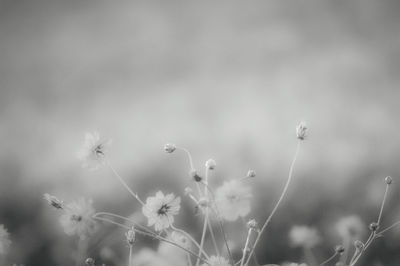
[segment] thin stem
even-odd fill
[[[178,149],[184,151],[187,155],[189,160],[190,168],[191,170],[195,170],[192,157],[190,152],[185,148],[179,147],[175,147]]]
[[[137,194],[133,192],[124,180],[118,173],[114,168],[108,160],[107,163],[107,164],[111,170],[114,174],[114,175],[119,181],[127,190],[142,206],[145,206],[144,202],[142,201],[141,200]]]
[[[129,255],[128,266],[131,266],[132,256],[132,245],[129,245]]]
[[[219,250],[215,237],[211,224],[210,219],[208,219],[208,226],[209,230],[212,240],[217,256],[220,257],[220,253]]]
[[[379,214],[377,223],[379,227],[381,219],[383,211],[383,210],[386,200],[389,188],[389,186],[391,185],[387,184],[385,190],[384,196],[382,202]]]
[[[245,244],[243,251],[243,253],[241,261],[240,266],[243,266],[244,264],[244,263],[246,256],[247,251],[249,244],[250,239],[252,231],[251,227],[248,231],[248,232]]]
[[[203,250],[204,243],[205,239],[206,231],[207,231],[208,217],[208,211],[206,207],[205,211],[205,215],[203,229],[200,244],[200,248],[198,254],[199,258],[200,257]],[[199,266],[200,261],[198,259],[196,262],[196,266]]]
[[[248,258],[245,265],[247,266],[254,252],[262,234],[265,230],[278,208],[285,196],[288,189],[290,183],[292,179],[294,166],[299,152],[301,139],[299,140],[297,144],[295,154],[292,161],[289,171],[288,179],[287,180],[283,190],[280,197],[272,211],[262,227],[255,241],[252,249],[251,250]]]
[[[384,229],[378,233],[376,234],[378,235],[382,235],[384,233],[397,226],[400,225],[400,221],[396,222],[390,226]]]
[[[319,265],[322,266],[332,261],[338,254],[336,251],[333,255],[326,260]]]

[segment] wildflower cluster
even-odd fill
[[[138,193],[134,192],[112,166],[108,159],[109,140],[101,139],[98,133],[86,133],[82,149],[78,153],[78,158],[82,161],[82,166],[94,170],[98,169],[102,166],[108,166],[115,178],[141,206],[141,215],[148,221],[146,226],[131,219],[118,214],[107,212],[96,212],[92,205],[92,201],[83,198],[69,203],[65,203],[56,197],[49,194],[44,194],[44,198],[50,206],[62,212],[60,222],[66,234],[74,235],[83,240],[94,234],[97,227],[97,222],[106,222],[119,227],[124,230],[125,240],[129,248],[128,265],[203,266],[245,266],[258,265],[256,249],[260,240],[285,197],[293,177],[294,167],[301,144],[307,138],[308,128],[302,121],[296,128],[296,135],[298,142],[293,160],[290,167],[288,176],[279,197],[266,220],[260,223],[254,219],[250,219],[252,194],[251,183],[245,181],[255,178],[257,173],[253,170],[249,170],[243,178],[227,180],[217,187],[210,186],[209,180],[212,171],[216,171],[217,163],[212,159],[207,160],[204,165],[204,171],[198,171],[194,166],[191,154],[188,150],[173,144],[165,144],[164,151],[168,154],[179,152],[185,152],[189,161],[189,176],[193,182],[184,191],[185,198],[191,201],[202,224],[202,235],[197,239],[176,225],[176,217],[181,213],[181,197],[159,191],[142,201]],[[396,223],[389,227],[379,231],[383,207],[389,187],[393,180],[388,176],[385,181],[387,187],[378,219],[370,224],[371,235],[365,243],[360,240],[364,235],[365,229],[364,224],[358,216],[352,215],[341,219],[336,223],[335,228],[343,241],[334,248],[332,256],[319,264],[315,258],[306,261],[310,265],[325,265],[338,259],[336,264],[354,266],[369,246],[372,241],[400,223]],[[303,248],[308,254],[323,241],[319,232],[315,226],[301,225],[294,225],[288,233],[289,240],[294,248]],[[243,230],[247,231],[247,237],[243,240],[240,258],[234,258],[231,249],[230,240],[225,227],[225,223],[237,221],[242,219],[246,222]],[[137,234],[158,240],[159,244],[156,250],[143,248],[133,255],[133,247],[141,240],[137,238]],[[0,226],[0,254],[10,242],[4,240],[8,235],[4,228]],[[283,262],[280,266],[308,266],[304,263]],[[354,254],[350,261],[347,257],[350,249],[349,242],[354,244]],[[86,265],[94,266],[96,262],[91,257],[85,260]],[[211,243],[211,247],[206,248],[206,243]]]

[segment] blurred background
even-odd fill
[[[42,193],[54,194],[67,201],[82,197],[93,198],[95,209],[130,215],[141,209],[114,179],[107,167],[93,173],[81,168],[75,154],[82,144],[85,131],[98,130],[103,137],[114,139],[109,157],[114,166],[141,197],[146,198],[159,189],[182,196],[184,187],[190,185],[188,160],[183,153],[165,154],[163,144],[171,142],[190,150],[197,168],[202,171],[206,159],[216,159],[217,166],[212,182],[219,184],[225,180],[243,177],[249,168],[257,170],[257,178],[250,182],[253,193],[251,217],[263,222],[272,209],[284,184],[296,144],[295,127],[301,119],[309,125],[309,137],[302,145],[289,194],[273,220],[258,249],[260,263],[280,263],[284,261],[304,261],[302,250],[291,247],[287,235],[292,225],[303,224],[316,227],[325,240],[313,250],[319,262],[329,256],[333,246],[341,241],[333,229],[336,221],[344,216],[355,214],[368,224],[376,219],[384,190],[384,177],[390,175],[394,178],[382,221],[386,226],[400,219],[399,159],[400,155],[400,89],[400,2],[363,0],[345,1],[187,1],[1,0],[0,6],[0,223],[8,228],[13,243],[3,265],[73,265],[77,238],[65,235],[58,221],[60,213],[48,207],[42,199]],[[110,265],[124,265],[128,252],[122,230],[102,224],[87,254]],[[384,238],[376,240],[359,265],[400,265],[400,233],[394,229]],[[201,220],[193,215],[193,204],[184,199],[184,213],[176,223],[198,237],[201,229]],[[241,222],[226,226],[234,239],[242,239]],[[154,247],[154,242],[144,239],[138,246]]]

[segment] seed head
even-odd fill
[[[256,172],[255,171],[250,169],[247,173],[246,177],[248,178],[252,178],[256,177]]]
[[[374,232],[378,230],[379,226],[378,223],[374,222],[373,222],[369,225],[369,229]]]
[[[207,169],[214,170],[216,166],[216,164],[215,160],[211,159],[210,159],[206,161],[205,165]]]
[[[335,252],[338,254],[342,254],[345,250],[346,249],[342,246],[344,245],[337,245],[335,248]]]
[[[194,169],[190,171],[190,175],[194,180],[196,182],[200,182],[202,181],[202,177],[198,174],[196,170],[194,170]]]
[[[96,261],[92,258],[88,258],[85,260],[85,264],[88,266],[94,266],[95,262]]]
[[[391,177],[389,176],[388,175],[385,179],[386,184],[390,185],[391,183],[392,185],[392,181],[393,181]]]
[[[175,151],[176,150],[176,146],[177,145],[168,143],[164,145],[164,149],[166,153],[171,153]]]
[[[297,137],[299,140],[303,140],[305,139],[307,135],[307,131],[308,129],[305,123],[305,122],[301,121],[303,122],[300,122],[298,126],[296,128],[296,133]]]
[[[126,232],[126,235],[125,233],[127,243],[131,246],[134,244],[136,238],[136,234],[134,230],[134,227],[131,228],[131,229]]]
[[[56,197],[47,193],[46,192],[43,196],[43,197],[48,203],[50,205],[57,209],[63,209],[63,201],[60,200]]]

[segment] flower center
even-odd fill
[[[96,155],[103,156],[104,154],[103,150],[101,149],[103,149],[103,145],[102,144],[98,144],[93,150],[93,151]]]
[[[78,215],[72,215],[71,218],[72,221],[80,222],[82,220],[82,216]]]
[[[157,212],[158,215],[166,215],[168,211],[170,208],[171,207],[166,204],[163,204],[159,210]]]

